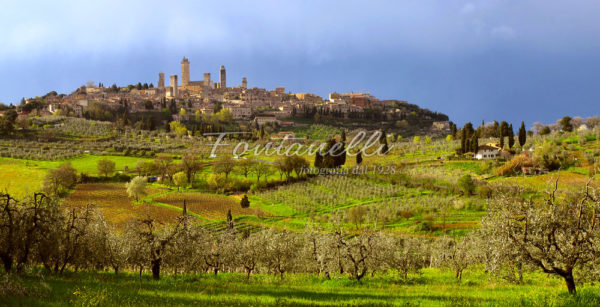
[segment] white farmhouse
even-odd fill
[[[479,160],[484,159],[495,159],[499,157],[501,152],[501,148],[495,143],[489,143],[478,147],[478,150],[474,157]]]

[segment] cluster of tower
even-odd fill
[[[204,92],[208,92],[211,88],[220,89],[227,89],[226,78],[226,70],[223,64],[220,68],[219,82],[213,85],[211,78],[210,73],[204,73],[204,77],[203,81],[190,81],[190,61],[184,56],[181,62],[181,86],[183,89],[202,88]],[[179,95],[178,80],[178,75],[171,75],[169,79],[169,86],[168,91],[171,96],[176,97]],[[165,84],[165,76],[163,72],[159,72],[158,89],[166,89]],[[242,80],[242,88],[247,88],[247,80],[245,76]]]

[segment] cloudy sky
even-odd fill
[[[220,65],[226,65],[229,85],[237,85],[245,75],[250,86],[272,88],[284,85],[291,92],[314,92],[325,97],[330,92],[367,91],[380,98],[405,100],[447,114],[457,123],[508,120],[516,124],[524,120],[529,127],[534,121],[551,122],[564,115],[585,117],[600,114],[600,0],[549,1],[509,0],[461,1],[456,0],[388,1],[310,1],[243,1],[6,1],[0,0],[0,32],[3,42],[0,46],[0,102],[15,103],[22,97],[42,95],[52,90],[67,93],[90,80],[107,84],[156,83],[158,72],[180,75],[180,61],[183,56],[190,58],[192,79],[200,80],[204,71],[216,76]]]

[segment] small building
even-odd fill
[[[266,123],[278,123],[278,121],[276,117],[274,116],[256,116],[254,119],[255,122],[259,125],[263,125]]]
[[[489,144],[482,145],[478,147],[478,149],[477,153],[475,153],[474,157],[479,160],[484,159],[496,159],[499,157],[502,150],[501,149],[496,143],[487,143]]]
[[[252,114],[252,111],[250,107],[234,106],[230,106],[232,107],[226,107],[225,109],[229,110],[231,112],[233,120],[234,119],[247,119],[251,118]]]
[[[432,129],[435,131],[450,131],[450,123],[447,121],[434,121],[432,125]]]
[[[279,125],[282,127],[291,127],[295,125],[294,122],[290,121],[279,121]]]
[[[275,139],[273,140],[280,139],[284,139],[287,137],[288,139],[292,139],[295,138],[295,133],[290,131],[281,131],[283,132],[278,132],[278,133],[271,136],[271,139]]]

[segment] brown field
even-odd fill
[[[256,211],[255,209],[248,208],[242,209],[238,200],[225,196],[213,194],[188,192],[190,193],[171,193],[154,198],[154,201],[183,208],[183,201],[186,201],[187,210],[209,219],[222,219],[226,218],[228,210],[231,210],[233,216],[244,215],[255,215]]]
[[[77,186],[74,192],[65,199],[64,204],[69,207],[86,206],[84,205],[93,204],[99,207],[109,224],[113,225],[119,229],[123,229],[131,221],[140,218],[149,216],[158,221],[164,223],[168,223],[175,222],[177,217],[181,215],[179,211],[152,205],[132,204],[132,199],[128,197],[124,184],[118,184],[81,184]],[[152,194],[160,192],[160,190],[154,189],[147,189],[148,194]]]

